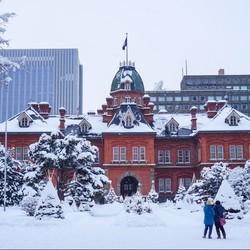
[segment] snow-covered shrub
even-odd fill
[[[112,186],[111,181],[110,184],[110,188],[108,193],[105,197],[105,199],[108,204],[113,203],[118,200],[118,198],[115,192],[113,187]]]
[[[21,205],[21,209],[25,211],[28,216],[34,216],[36,209],[38,203],[39,197],[29,196],[25,196],[22,200],[20,204]]]
[[[154,182],[153,180],[152,183],[150,191],[147,196],[146,198],[148,202],[156,203],[158,202],[159,194],[155,191],[155,187]]]
[[[130,196],[125,197],[124,204],[126,213],[135,213],[140,215],[144,213],[152,213],[152,210],[148,203],[144,201],[142,196],[140,195],[136,195],[135,193],[135,195],[128,197]]]
[[[55,189],[51,181],[49,180],[39,199],[36,209],[35,214],[35,218],[39,219],[39,220],[50,217],[64,219],[64,214],[59,198]]]

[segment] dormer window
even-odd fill
[[[20,125],[22,127],[28,127],[29,126],[28,119],[25,117],[21,120]]]
[[[239,120],[240,122],[240,117],[238,113],[234,110],[233,110],[225,120],[225,122],[229,124],[231,126],[238,126]]]
[[[124,127],[129,128],[135,127],[134,126],[134,121],[136,120],[134,115],[129,105],[127,108],[127,110],[124,115],[122,119],[122,121],[124,125]]]
[[[127,90],[131,90],[131,86],[130,82],[126,82],[124,85],[124,89]]]
[[[29,127],[31,122],[33,122],[32,118],[27,114],[29,113],[24,112],[22,113],[21,113],[19,117],[17,119],[19,123],[19,126],[22,127]]]
[[[90,123],[84,118],[83,119],[80,123],[79,126],[82,133],[88,133],[89,131],[92,127]]]
[[[132,120],[130,116],[127,116],[126,120],[125,121],[125,126],[128,127],[132,127]]]
[[[179,127],[179,123],[173,118],[170,119],[170,120],[165,126],[166,131],[170,134],[174,134],[178,132]]]
[[[231,116],[230,119],[229,125],[230,124],[232,126],[236,126],[237,125],[237,121],[235,116]]]

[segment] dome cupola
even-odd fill
[[[130,61],[129,62],[126,66],[125,61],[124,63],[120,63],[120,67],[114,78],[112,82],[111,89],[111,93],[116,91],[123,90],[133,91],[142,92],[144,93],[144,85],[142,80],[139,74],[136,70],[135,68],[135,64]]]

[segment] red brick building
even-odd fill
[[[121,65],[112,82],[110,93],[97,115],[90,113],[84,116],[71,117],[67,115],[65,108],[60,108],[58,117],[49,115],[50,107],[48,103],[30,103],[26,109],[7,121],[8,133],[8,147],[15,148],[15,158],[19,160],[27,160],[29,145],[37,141],[41,133],[50,133],[54,131],[60,131],[64,134],[72,133],[88,139],[91,143],[99,148],[99,152],[95,165],[104,169],[118,195],[129,195],[135,192],[140,187],[142,193],[147,196],[153,180],[161,200],[173,197],[178,189],[179,182],[182,180],[187,189],[195,178],[199,178],[200,171],[205,166],[211,166],[217,162],[227,162],[230,167],[243,166],[250,155],[250,118],[234,109],[224,101],[208,101],[205,105],[205,113],[197,113],[197,107],[192,107],[189,114],[161,112],[153,115],[154,104],[150,102],[150,97],[145,94],[143,82],[139,74],[136,70],[134,64],[130,63],[128,65]],[[4,145],[5,122],[0,125],[0,142]],[[73,175],[67,175],[64,179],[71,178]]]

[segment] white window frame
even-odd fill
[[[162,164],[163,162],[164,164],[164,151],[162,150],[158,150],[158,163]]]
[[[171,178],[167,177],[165,180],[165,184],[166,192],[171,192]]]
[[[126,161],[126,147],[120,147],[120,161]]]
[[[113,161],[119,161],[119,148],[117,147],[113,147]]]
[[[140,147],[140,161],[145,161],[146,159],[146,151],[145,147]]]
[[[27,161],[29,157],[28,153],[29,149],[28,147],[23,147],[23,160],[26,161]]]
[[[164,178],[159,178],[158,183],[159,181],[159,193],[164,193],[165,191],[164,182]]]
[[[132,150],[132,155],[133,153],[132,157],[133,161],[138,161],[139,160],[138,157],[138,147],[133,147]]]
[[[171,157],[170,150],[165,150],[165,163],[170,163],[171,161]]]

